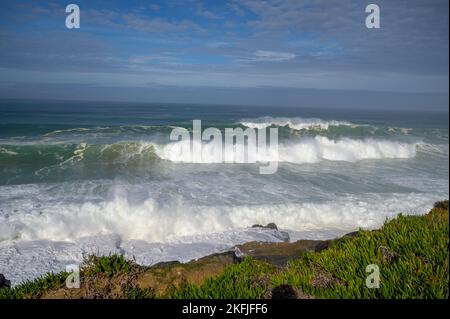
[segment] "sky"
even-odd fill
[[[0,98],[24,98],[98,100],[227,104],[284,105],[288,106],[346,104],[392,107],[397,106],[413,106],[448,107],[449,63],[449,0],[211,0],[207,1],[183,0],[150,1],[138,0],[4,1],[0,2]],[[71,3],[77,4],[82,12],[80,29],[68,29],[65,24],[66,16],[65,7]],[[370,2],[380,6],[380,29],[367,29],[365,22],[367,15],[365,8]]]

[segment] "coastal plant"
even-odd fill
[[[85,259],[83,270],[84,275],[89,276],[101,273],[107,275],[105,276],[111,277],[115,274],[120,273],[129,273],[139,267],[137,264],[124,258],[122,255],[113,254],[108,256],[102,256],[98,257],[94,255],[91,255],[86,258]]]

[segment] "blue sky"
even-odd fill
[[[416,100],[415,95],[432,96],[437,103],[448,105],[448,35],[448,0],[392,0],[388,1],[334,0],[244,0],[204,1],[184,0],[148,1],[80,0],[71,2],[78,4],[81,10],[81,28],[69,30],[65,26],[65,7],[70,1],[1,1],[0,9],[0,97],[54,98],[69,99],[104,99],[177,102],[211,102],[217,91],[224,103],[257,103],[272,99],[271,104],[289,94],[291,104],[306,91],[342,92],[369,91],[411,95],[411,101]],[[365,6],[373,1],[381,8],[381,29],[367,29],[365,25]],[[264,98],[251,98],[259,94]]]

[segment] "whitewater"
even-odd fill
[[[87,254],[120,253],[145,265],[172,260],[186,261],[216,252],[232,249],[234,245],[254,240],[275,242],[302,239],[330,239],[361,228],[373,230],[398,214],[425,214],[435,201],[448,198],[448,115],[429,111],[387,112],[274,107],[268,108],[153,104],[107,105],[97,103],[25,102],[2,102],[0,108],[0,270],[14,285],[52,271],[63,271],[67,265],[80,263]],[[278,153],[260,153],[254,164],[217,162],[217,145],[203,140],[200,157],[186,151],[186,141],[170,141],[169,136],[172,129],[179,127],[191,130],[193,119],[200,119],[206,127],[216,127],[223,132],[225,128],[277,128],[279,132]],[[278,171],[271,175],[259,175],[258,163],[278,161]],[[265,224],[275,222],[280,230],[252,228],[253,224]],[[232,152],[240,145],[235,145],[221,152]]]

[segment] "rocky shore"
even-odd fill
[[[333,240],[304,240],[274,243],[262,242],[250,242],[235,246],[231,250],[183,263],[176,261],[159,263],[149,267],[141,266],[120,256],[97,257],[93,256],[87,259],[81,273],[81,284],[79,289],[68,289],[65,284],[68,274],[50,275],[11,289],[7,278],[0,274],[0,298],[223,298],[327,298],[331,297],[380,298],[398,298],[402,297],[431,298],[448,297],[448,201],[436,203],[431,212],[423,216],[400,216],[384,225],[379,231],[357,231]],[[364,286],[367,275],[365,267],[369,264],[375,264],[383,268],[384,288],[371,290]],[[257,225],[252,227],[278,228],[272,223],[265,226]]]

